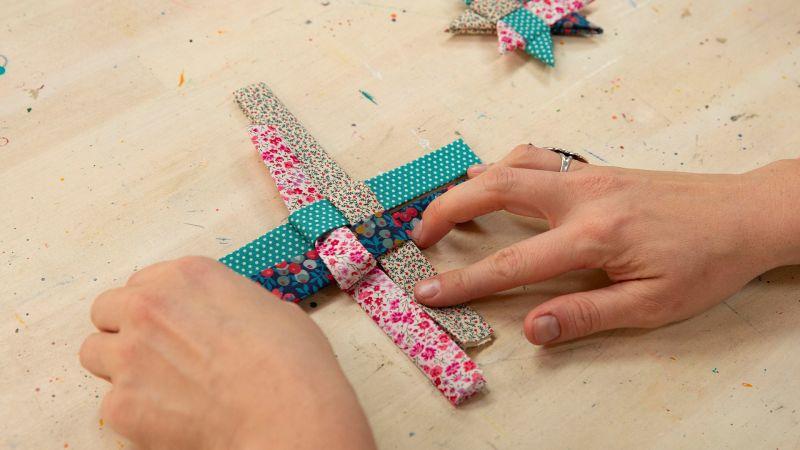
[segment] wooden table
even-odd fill
[[[176,0],[156,2],[3,1],[0,53],[8,58],[7,72],[0,77],[0,257],[0,448],[116,448],[130,445],[102,423],[97,409],[107,385],[82,371],[76,354],[84,336],[92,330],[87,314],[93,298],[151,262],[192,253],[220,257],[285,220],[286,212],[245,131],[246,121],[232,101],[232,90],[255,81],[267,81],[336,159],[353,175],[362,179],[403,163],[462,136],[485,161],[499,158],[514,145],[530,141],[585,152],[593,163],[666,170],[740,172],[776,159],[797,156],[800,116],[800,11],[795,0],[652,0],[601,0],[588,9],[590,19],[607,29],[598,38],[556,38],[557,67],[551,69],[521,54],[498,56],[493,37],[453,37],[441,31],[463,8],[461,1],[250,1],[225,2]],[[489,379],[490,393],[458,409],[451,407],[345,294],[332,287],[316,297],[311,316],[327,333],[367,412],[382,448],[800,447],[800,358],[797,351],[800,316],[800,269],[786,268],[765,274],[727,302],[692,320],[653,331],[616,331],[552,348],[535,348],[522,337],[521,320],[529,309],[554,295],[604,284],[602,273],[576,273],[495,296],[474,305],[496,328],[497,338],[489,347],[471,352]],[[543,227],[538,223],[498,213],[477,220],[426,252],[440,271],[474,261]],[[378,104],[365,100],[359,90],[370,93]]]

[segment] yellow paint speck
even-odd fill
[[[27,328],[27,324],[25,322],[19,315],[15,313],[15,317],[18,322],[19,323],[25,327]]]
[[[60,177],[60,181],[62,182],[66,179],[64,177]]]
[[[102,428],[104,425],[104,420],[105,419],[101,418],[99,420],[99,426]]]
[[[743,382],[742,385],[743,387],[752,388],[753,386],[753,385],[749,383]]]
[[[185,75],[183,70],[180,74],[179,78],[178,87],[182,87],[185,82]]]

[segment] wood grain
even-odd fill
[[[441,32],[462,8],[462,1],[240,1],[98,2],[63,0],[43,2],[1,0],[0,52],[10,60],[0,80],[0,300],[0,448],[118,448],[130,445],[102,423],[97,410],[107,385],[83,372],[76,356],[83,337],[93,330],[87,314],[93,298],[149,263],[190,253],[220,257],[281,222],[287,213],[245,133],[246,122],[233,103],[231,91],[254,81],[266,81],[338,161],[355,177],[367,178],[462,136],[484,160],[496,160],[517,143],[532,142],[585,152],[593,163],[652,169],[739,173],[780,158],[797,157],[800,116],[800,10],[793,0],[600,0],[588,9],[590,19],[607,30],[597,38],[556,38],[556,67],[551,70],[521,54],[498,56],[493,37],[455,37]],[[529,345],[521,333],[521,319],[531,307],[555,295],[604,283],[600,273],[576,273],[495,296],[475,305],[497,329],[497,339],[488,348],[471,352],[489,379],[491,393],[454,410],[345,295],[331,288],[313,299],[321,306],[309,312],[327,333],[366,410],[381,448],[781,447],[800,447],[800,361],[796,349],[800,311],[800,270],[788,267],[764,275],[724,304],[692,320],[649,332],[619,330],[546,350]],[[542,228],[538,223],[494,213],[452,234],[428,253],[440,271],[470,262]],[[363,98],[359,90],[371,93],[378,105]]]

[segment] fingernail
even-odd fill
[[[423,222],[421,219],[411,231],[410,234],[413,240],[417,241],[421,236]]]
[[[533,330],[536,341],[541,344],[547,343],[559,337],[560,335],[560,326],[557,319],[552,315],[544,315],[534,319],[533,326]]]
[[[430,279],[419,282],[416,286],[415,291],[416,298],[420,300],[429,299],[437,295],[440,291],[440,282],[435,279]]]
[[[477,164],[479,165],[474,165],[468,168],[468,172],[473,175],[476,175],[482,173],[487,169],[488,165],[484,164]]]

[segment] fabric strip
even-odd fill
[[[250,275],[250,279],[260,284],[274,295],[286,301],[297,302],[317,292],[332,282],[333,276],[314,249],[279,263],[256,274]]]
[[[365,181],[366,185],[370,187],[377,197],[384,209],[391,209],[409,200],[448,183],[457,178],[464,175],[470,166],[480,163],[481,161],[463,140],[459,139],[451,143],[404,165],[381,174]]]
[[[221,262],[240,274],[247,276],[253,275],[268,267],[285,260],[288,255],[299,255],[313,249],[313,245],[305,240],[304,236],[297,231],[291,224],[283,224],[231,253],[220,259]]]
[[[354,180],[328,155],[320,144],[272,92],[265,83],[257,83],[238,90],[234,94],[236,101],[252,123],[272,126],[280,130],[287,145],[295,152],[298,159],[304,163],[306,172],[310,180],[335,207],[340,210],[350,223],[357,222],[383,209],[367,186]]]
[[[325,233],[348,224],[346,218],[327,200],[321,200],[298,210],[289,215],[289,222],[295,226],[300,233],[304,235],[307,241],[313,243]]]
[[[446,308],[430,308],[424,305],[420,305],[434,320],[451,333],[452,337],[464,348],[479,346],[491,340],[493,330],[480,314],[473,309],[463,305],[459,305]],[[412,299],[415,284],[421,280],[437,275],[435,271],[428,260],[422,256],[418,247],[411,242],[407,242],[394,250],[382,256],[380,260],[382,266],[389,274],[401,274],[395,280]]]
[[[555,62],[553,51],[552,37],[550,33],[549,25],[542,19],[527,9],[523,8],[519,8],[501,19],[522,37],[526,43],[525,47],[525,51],[529,54],[544,62],[550,66],[554,66]]]
[[[552,25],[562,18],[572,13],[582,9],[593,0],[529,0],[524,3],[524,8],[528,10],[533,14],[542,19],[548,26]]]
[[[339,228],[317,243],[317,251],[341,287],[347,291],[373,320],[414,363],[452,404],[458,405],[484,388],[485,380],[479,368],[450,337],[447,333],[436,324],[427,313],[380,269],[376,267],[374,258],[360,243],[348,228]]]
[[[587,20],[586,17],[576,12],[562,18],[551,26],[551,34],[556,35],[572,36],[575,35],[594,35],[603,34],[604,30],[600,27]]]

